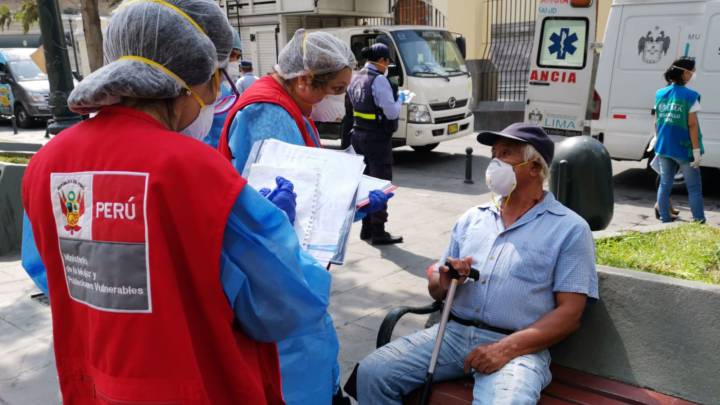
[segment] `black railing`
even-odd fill
[[[479,91],[479,101],[524,101],[526,97],[527,86],[536,16],[537,0],[484,0],[485,6],[481,12],[485,13],[486,19],[481,15],[480,21],[485,21],[485,36],[486,40],[482,45],[481,62],[478,67]]]

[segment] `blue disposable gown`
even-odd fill
[[[339,366],[337,360],[339,344],[331,316],[326,312],[321,322],[309,323],[304,328],[278,343],[281,367],[283,396],[288,405],[331,404],[333,394],[339,387]],[[302,135],[294,120],[284,109],[274,104],[256,102],[239,111],[233,120],[229,133],[229,146],[234,157],[232,163],[239,172],[243,170],[252,146],[256,141],[264,139],[276,139],[292,144],[305,145]],[[323,269],[324,275],[317,274],[318,265],[303,267],[303,271],[311,289],[318,294],[326,289],[324,278],[329,273]],[[306,120],[307,129],[319,146],[318,135]]]
[[[204,142],[213,148],[217,148],[220,136],[227,116],[232,106],[238,97],[233,94],[232,90],[227,82],[222,83],[220,96],[214,107],[215,108],[212,125],[209,134],[202,140]]]
[[[311,325],[324,324],[329,300],[331,279],[326,270],[301,248],[295,233],[285,214],[251,187],[247,185],[237,197],[226,226],[221,254],[221,279],[224,291],[245,333],[257,341],[276,342],[294,334],[301,333]],[[45,269],[35,247],[30,224],[26,215],[23,233],[22,264],[38,287],[47,293]]]
[[[45,267],[41,260],[39,253],[35,244],[33,232],[29,219],[25,213],[23,215],[23,226],[21,252],[21,262],[23,267],[38,288],[48,296],[48,287]]]

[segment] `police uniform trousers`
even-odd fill
[[[393,162],[392,151],[392,134],[378,134],[356,128],[352,128],[352,145],[356,153],[363,155],[366,166],[364,173],[366,175],[391,181],[392,179],[392,166]],[[387,221],[388,216],[387,209],[387,205],[384,210],[369,214],[362,220],[362,226],[365,231],[369,229],[373,236],[377,236],[382,235],[385,231],[384,225]]]

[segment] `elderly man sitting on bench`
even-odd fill
[[[554,151],[554,144],[540,127],[517,123],[506,128],[501,132],[483,132],[477,137],[480,143],[492,146],[492,160],[487,168],[486,181],[490,189],[497,197],[490,203],[475,207],[466,212],[454,226],[449,246],[439,264],[448,260],[461,275],[468,275],[471,266],[481,271],[479,281],[461,284],[458,288],[434,375],[436,381],[454,379],[471,373],[474,377],[473,404],[536,404],[542,391],[551,381],[549,346],[559,342],[578,328],[587,301],[599,298],[593,240],[588,224],[579,216],[558,202],[551,193],[542,189]],[[437,326],[397,339],[373,352],[360,362],[357,378],[359,404],[402,404],[402,398],[423,384],[437,331]],[[437,265],[429,269],[429,293],[436,300],[445,299],[451,279],[445,266]]]

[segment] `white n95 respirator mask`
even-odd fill
[[[201,109],[199,114],[193,122],[180,132],[183,134],[198,140],[203,140],[209,133],[212,127],[214,115],[214,105],[206,105]]]
[[[493,158],[489,164],[486,171],[486,183],[492,192],[502,197],[507,197],[514,190],[517,185],[517,181],[513,166],[497,158]]]
[[[240,62],[238,61],[233,61],[228,63],[226,70],[227,74],[229,75],[231,80],[234,82],[240,77]]]

